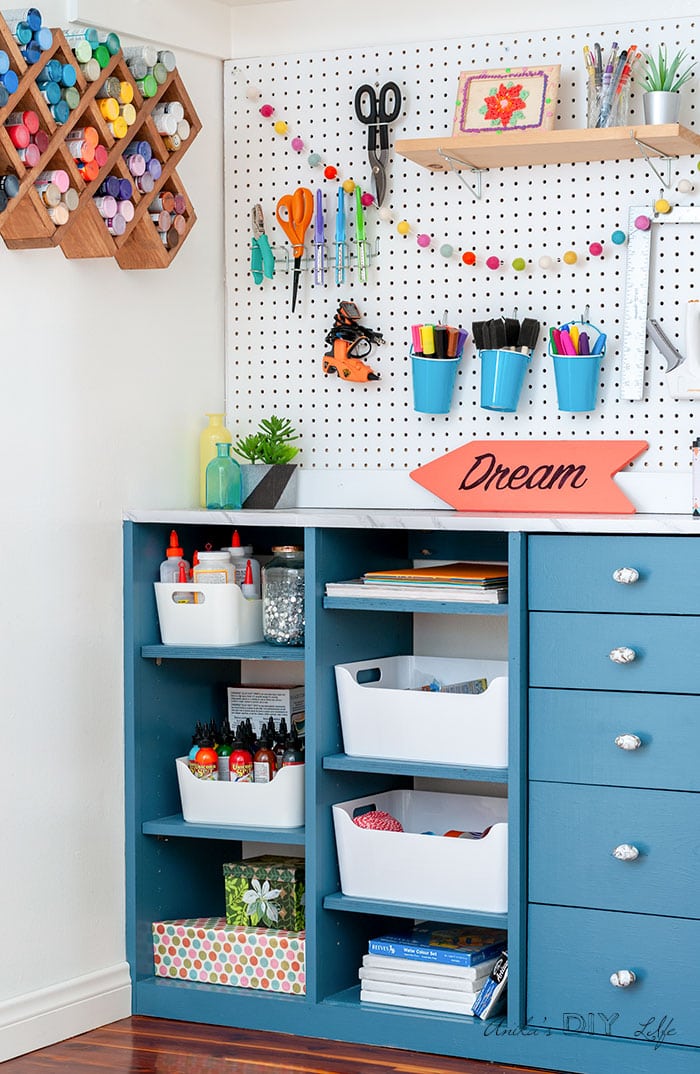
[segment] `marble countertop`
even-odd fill
[[[323,528],[394,529],[437,531],[497,531],[501,532],[674,535],[700,535],[700,520],[688,514],[568,515],[563,516],[527,515],[475,514],[450,510],[338,509],[301,508],[284,510],[246,510],[232,511],[176,508],[164,509],[124,509],[123,520],[138,523],[162,523],[171,525],[202,524],[237,526],[274,525]]]

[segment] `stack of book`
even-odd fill
[[[493,564],[460,562],[437,566],[368,572],[359,579],[343,582],[330,582],[326,584],[326,596],[392,599],[431,600],[457,602],[504,603],[507,599],[507,565],[500,563]]]
[[[359,972],[361,1001],[466,1015],[471,1015],[479,994],[507,943],[506,931],[423,922],[405,935],[387,935],[371,940]]]

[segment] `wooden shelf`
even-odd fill
[[[450,171],[450,163],[439,154],[440,149],[452,158],[452,167],[485,169],[534,165],[636,159],[644,155],[635,138],[653,148],[661,157],[676,157],[700,153],[700,134],[677,124],[661,124],[598,129],[594,128],[545,131],[508,132],[398,140],[395,144],[395,152],[423,167],[437,171]]]

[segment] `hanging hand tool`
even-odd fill
[[[292,297],[292,313],[295,309],[304,248],[305,235],[312,218],[314,205],[312,192],[308,188],[300,187],[292,194],[284,195],[278,202],[276,212],[277,220],[293,246],[294,266]]]
[[[253,236],[251,244],[251,272],[256,284],[262,284],[263,276],[269,279],[274,278],[275,266],[274,256],[265,232],[262,205],[256,204],[252,210],[252,222]]]
[[[379,381],[379,374],[375,373],[363,360],[371,351],[373,346],[384,342],[380,332],[360,327],[357,323],[362,316],[354,302],[344,301],[339,304],[332,328],[326,337],[326,343],[332,348],[323,355],[323,371],[327,374],[336,373],[340,379],[355,382]]]
[[[355,189],[356,207],[356,240],[357,254],[356,261],[358,268],[358,274],[360,282],[367,283],[367,253],[364,214],[362,202],[362,189],[357,185]]]
[[[354,106],[356,115],[360,122],[368,126],[368,157],[374,181],[377,207],[382,205],[387,187],[387,166],[389,155],[388,126],[398,118],[402,104],[401,91],[395,82],[387,82],[380,89],[378,95],[374,88],[368,84],[363,84],[356,92]],[[388,101],[389,96],[393,97],[393,107],[389,112]]]
[[[338,190],[335,235],[335,279],[336,285],[342,285],[345,281],[345,255],[346,251],[345,232],[345,192],[341,186]]]
[[[323,193],[320,187],[316,190],[316,205],[314,235],[314,283],[317,285],[323,285],[325,281],[325,245],[323,211]]]

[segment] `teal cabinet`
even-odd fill
[[[508,533],[508,519],[472,520],[446,511],[447,525],[412,522],[411,513],[216,512],[150,513],[124,525],[127,940],[135,1013],[384,1045],[507,1064],[568,1071],[697,1074],[700,1056],[697,1026],[688,1015],[696,992],[682,965],[700,940],[697,889],[698,778],[700,601],[682,579],[700,557],[697,539]],[[440,622],[466,638],[464,657],[483,656],[483,637],[500,636],[508,666],[508,764],[504,769],[347,755],[344,748],[334,673],[335,664],[413,654],[415,637]],[[332,815],[332,805],[390,791],[433,786],[453,792],[508,795],[508,878],[505,914],[418,902],[408,890],[404,902],[351,896],[342,893]],[[306,688],[305,821],[298,829],[188,824],[181,814],[174,759],[183,753],[196,718],[224,717],[227,686],[263,678],[271,661],[278,682],[293,671]],[[224,914],[223,864],[244,858],[250,843],[306,858],[306,995],[293,996],[154,977],[150,924],[156,920]],[[228,546],[233,525],[264,555],[279,543],[305,546],[305,648],[254,645],[206,648],[161,645],[152,585],[174,524],[185,549]],[[509,950],[508,1012],[489,1024],[461,1015],[359,1002],[358,969],[370,938],[430,917],[436,921],[507,927]],[[325,583],[428,559],[509,561],[509,600],[504,606],[326,598]],[[679,1030],[654,1041],[634,1031],[647,1014],[675,1016]],[[588,1022],[588,1011],[619,1012],[615,1031]],[[612,853],[621,843],[637,845],[640,860],[618,860]],[[617,989],[609,977],[624,968],[635,971],[634,984]],[[635,660],[615,664],[608,652],[624,645],[635,650]],[[612,579],[617,568],[635,569],[634,582]]]

